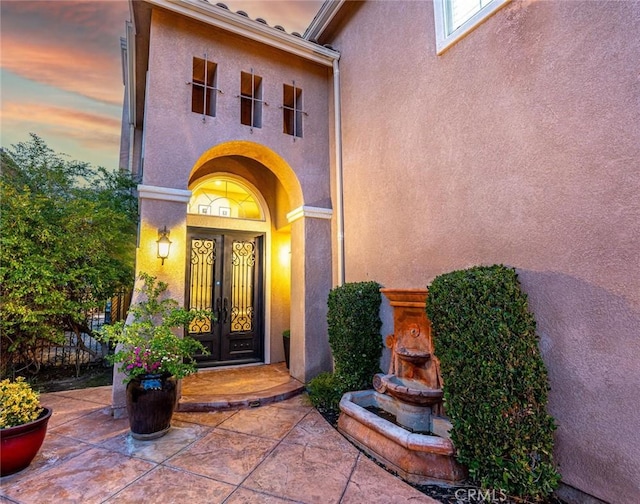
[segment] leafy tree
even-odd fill
[[[81,333],[91,333],[87,323],[87,313],[118,290],[133,283],[137,210],[133,179],[124,173],[91,168],[87,163],[70,160],[50,149],[41,138],[32,134],[29,141],[1,149],[0,195],[2,207],[2,224],[0,234],[0,330],[2,334],[2,374],[6,373],[11,362],[37,364],[33,358],[33,350],[39,339],[59,343],[65,331],[72,331],[79,337]]]

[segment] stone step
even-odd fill
[[[182,380],[182,394],[176,411],[187,412],[220,411],[237,408],[249,408],[286,400],[304,392],[305,385],[289,375],[288,371],[282,362],[277,364],[203,370]]]

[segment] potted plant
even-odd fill
[[[53,409],[40,407],[39,394],[20,376],[14,381],[7,379],[0,381],[0,476],[5,476],[19,471],[27,467],[37,454],[44,440],[48,423]]]
[[[285,361],[287,369],[289,369],[290,363],[290,330],[288,329],[284,331],[283,331],[282,335],[283,339],[283,345],[284,349]]]
[[[183,337],[176,334],[176,329],[187,329],[192,322],[213,323],[214,317],[210,311],[200,310],[188,310],[181,308],[176,300],[163,296],[169,285],[144,272],[139,277],[144,283],[139,290],[142,300],[130,308],[131,323],[121,321],[111,325],[105,325],[100,332],[102,340],[117,344],[116,352],[108,358],[110,362],[120,364],[119,370],[125,374],[127,410],[132,436],[137,439],[154,439],[163,435],[169,430],[171,418],[177,401],[177,380],[197,371],[193,355],[198,352],[204,355],[208,353],[201,343],[187,334]]]

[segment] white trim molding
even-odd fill
[[[179,202],[184,203],[188,203],[190,200],[192,192],[190,190],[186,190],[164,187],[145,185],[141,184],[137,187],[139,198],[144,199],[153,199],[157,200]]]
[[[310,218],[327,219],[331,219],[333,215],[333,210],[328,208],[306,206],[302,206],[293,210],[286,215],[288,222],[291,223],[303,217]]]
[[[449,27],[447,21],[448,14],[447,9],[453,8],[452,3],[456,0],[433,0],[436,40],[436,53],[439,55],[458,41],[463,38],[485,21],[492,15],[512,0],[491,0],[479,8],[479,10],[469,17],[460,26],[454,27]]]

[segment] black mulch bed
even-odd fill
[[[426,484],[428,485],[409,484],[424,494],[444,504],[459,504],[476,502],[490,504],[529,504],[529,501],[513,497],[506,496],[498,491],[492,492],[483,491],[477,486],[468,481],[465,481],[459,484],[449,485]],[[318,409],[319,413],[336,429],[339,414],[337,412]],[[543,504],[565,504],[563,501],[554,496],[550,496]],[[388,469],[367,454],[363,452],[368,458],[387,471],[397,476],[395,472]]]
[[[42,393],[110,385],[112,385],[113,373],[113,366],[108,366],[103,363],[98,363],[82,366],[79,376],[76,376],[76,370],[75,366],[60,366],[41,368],[35,376],[26,376],[27,379],[35,389]]]

